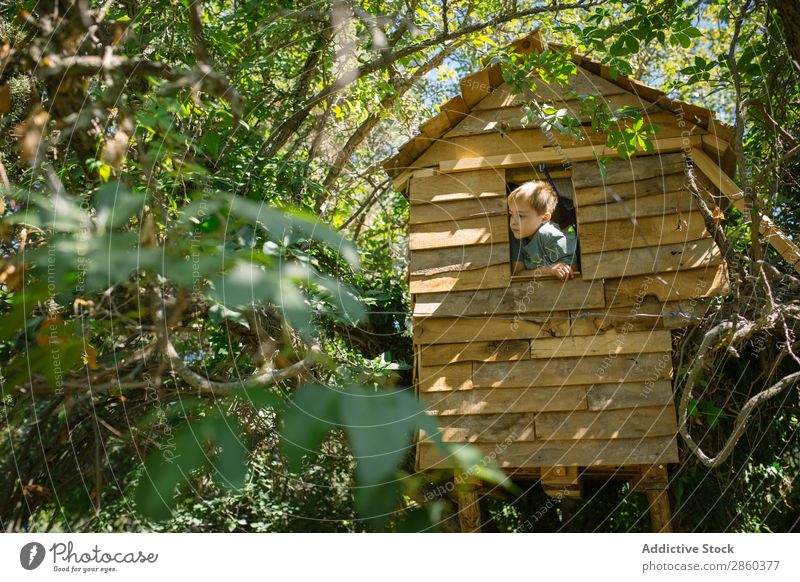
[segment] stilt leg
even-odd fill
[[[479,497],[476,481],[462,472],[456,471],[454,475],[455,485],[458,507],[458,513],[460,528],[462,533],[481,532],[481,515],[478,501]]]
[[[648,501],[652,532],[657,533],[672,533],[671,518],[671,511],[668,493],[668,489],[649,489],[645,491]]]

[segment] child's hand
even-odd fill
[[[543,272],[548,272],[558,277],[561,281],[565,281],[572,277],[574,274],[573,270],[570,266],[563,263],[557,263],[545,267],[541,267]]]

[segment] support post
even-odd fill
[[[454,479],[455,489],[458,507],[458,514],[460,529],[462,533],[476,533],[481,531],[481,515],[478,501],[479,497],[477,486],[479,481],[471,476],[460,470],[454,471]]]
[[[656,465],[641,465],[639,475],[634,480],[632,490],[646,494],[651,522],[651,531],[655,533],[672,533],[671,517],[671,511],[668,492],[668,474],[665,464]]]

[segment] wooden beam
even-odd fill
[[[450,173],[480,169],[516,167],[546,163],[556,164],[560,163],[586,161],[606,156],[611,157],[618,157],[617,151],[605,145],[593,145],[559,150],[553,149],[531,152],[526,152],[494,156],[490,156],[441,161],[439,165],[439,171],[443,173]],[[696,135],[685,138],[681,137],[652,140],[653,152],[640,154],[647,155],[679,151],[702,146],[702,136]]]
[[[691,157],[695,164],[717,187],[721,193],[728,197],[741,212],[745,213],[745,206],[744,195],[736,183],[704,152],[699,148],[692,148]],[[768,243],[798,272],[800,272],[800,248],[779,229],[768,216],[762,215],[759,231],[766,238]]]

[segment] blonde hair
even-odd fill
[[[517,205],[523,203],[535,210],[538,214],[542,215],[548,212],[552,215],[556,208],[558,202],[556,193],[552,187],[546,182],[538,180],[525,182],[510,193],[508,198],[509,203],[513,202]]]

